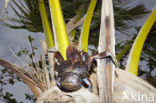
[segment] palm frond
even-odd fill
[[[11,7],[13,11],[16,15],[19,18],[15,18],[9,17],[8,20],[15,23],[18,23],[18,25],[13,24],[15,25],[13,25],[8,23],[4,23],[5,25],[11,27],[9,28],[18,29],[26,29],[33,32],[39,32],[43,31],[41,21],[40,23],[41,19],[40,16],[38,3],[37,0],[32,0],[34,1],[28,0],[24,0],[24,3],[21,2],[21,0],[20,1],[20,3],[18,3],[14,0],[13,1],[13,2],[17,8],[16,10],[11,4],[10,8]]]

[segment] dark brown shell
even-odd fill
[[[82,85],[82,79],[87,78],[88,78],[90,67],[92,60],[88,54],[88,53],[81,51],[80,51],[76,48],[74,47],[76,46],[68,46],[66,52],[67,60],[64,60],[62,56],[59,52],[55,52],[54,57],[55,64],[54,67],[55,73],[55,77],[58,83],[58,87],[60,84],[61,88],[63,88],[70,91],[74,91],[80,89]]]
[[[61,88],[66,89],[64,90],[75,91],[81,88],[82,84],[81,86],[82,83],[81,80],[77,74],[72,72],[67,72],[69,73],[63,73],[65,74],[61,77],[60,84]]]

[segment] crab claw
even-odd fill
[[[92,85],[91,81],[87,78],[82,79],[83,82],[88,85],[88,89],[91,93],[92,91]]]
[[[60,55],[60,51],[59,53],[58,51],[54,53],[54,59],[55,63],[59,64],[64,61],[64,60],[61,54]]]
[[[50,54],[50,52],[54,53],[54,57],[53,57],[56,64],[59,65],[62,61],[63,63],[64,59],[59,51],[48,51]]]
[[[57,83],[56,83],[58,87],[61,87],[61,83],[60,82],[61,78],[59,76],[57,79]]]

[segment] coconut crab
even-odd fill
[[[89,79],[88,80],[89,74],[89,73],[91,70],[91,65],[93,60],[98,58],[100,59],[108,57],[111,57],[112,61],[116,64],[117,64],[116,58],[113,57],[111,53],[107,52],[106,51],[95,55],[89,56],[88,53],[87,53],[83,51],[79,51],[75,46],[69,45],[66,50],[66,54],[67,60],[64,60],[64,59],[59,51],[54,52],[54,62],[55,62],[54,66],[54,70],[55,78],[57,82],[57,85],[60,89],[68,91],[75,91],[81,88],[83,84],[85,84],[87,85],[89,90],[91,91],[92,89],[92,85]]]

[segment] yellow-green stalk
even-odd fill
[[[47,45],[48,49],[52,48],[54,45],[53,37],[52,32],[48,19],[45,7],[44,0],[39,0],[39,6],[40,12],[42,23],[43,28],[44,32]]]
[[[80,38],[79,45],[80,49],[85,51],[86,53],[88,50],[88,46],[89,32],[91,22],[93,14],[96,4],[97,0],[91,0],[88,10],[86,16],[83,26]]]
[[[152,26],[156,20],[156,8],[155,8],[149,17],[146,21],[144,25],[143,24],[142,28],[139,33],[136,39],[135,40],[135,41],[130,52],[129,59],[128,57],[128,62],[126,66],[126,70],[134,74],[135,75],[137,75],[139,62],[140,57],[143,45],[144,45],[145,39],[146,39],[149,32],[152,27]]]
[[[66,30],[64,21],[62,12],[60,4],[60,1],[58,0],[49,0],[50,9],[52,17],[52,21],[54,25],[55,29],[56,37],[59,51],[60,51],[64,58],[65,60],[66,58],[66,49],[69,44],[69,42]]]

